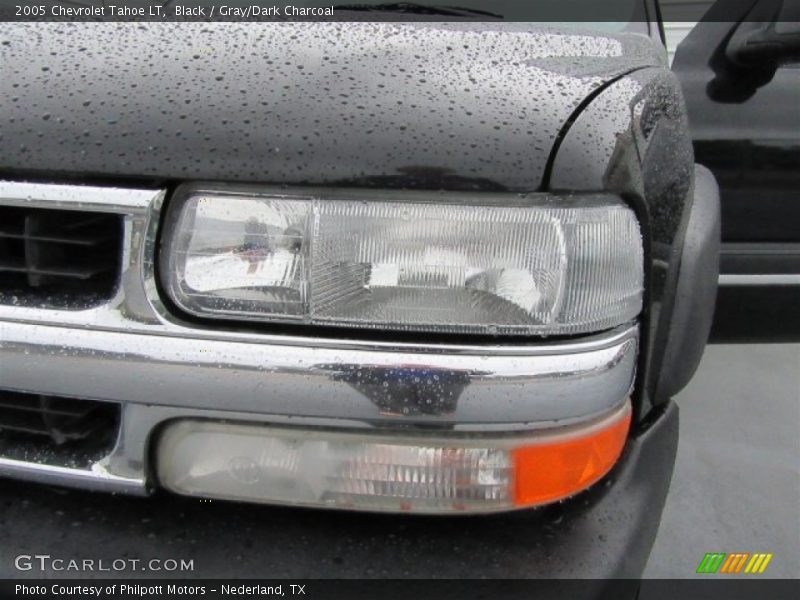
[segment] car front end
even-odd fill
[[[716,286],[719,209],[714,177],[693,162],[682,98],[653,33],[509,23],[359,23],[220,25],[185,24],[179,40],[172,25],[47,25],[49,35],[31,35],[22,24],[2,25],[4,68],[0,180],[0,358],[0,476],[142,496],[159,489],[202,498],[378,512],[451,515],[516,511],[512,517],[559,535],[535,550],[523,576],[575,576],[575,554],[593,558],[581,573],[596,577],[641,575],[667,493],[677,441],[677,409],[669,400],[693,374],[707,337]],[[83,54],[80,64],[53,50],[63,41]],[[143,54],[132,66],[131,49]],[[43,65],[29,65],[31,51]]]

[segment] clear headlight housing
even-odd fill
[[[640,231],[634,212],[616,197],[605,195],[555,196],[551,195],[445,194],[411,192],[325,191],[296,194],[245,189],[207,190],[191,187],[180,192],[169,210],[161,256],[161,278],[172,300],[185,312],[200,317],[300,323],[343,327],[511,335],[555,335],[598,331],[629,321],[641,311],[644,261]]]

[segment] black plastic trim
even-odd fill
[[[671,397],[682,389],[693,376],[698,366],[708,339],[713,319],[719,274],[720,230],[720,212],[719,189],[712,173],[704,167],[696,164],[693,200],[681,254],[669,331],[657,389],[657,397]]]

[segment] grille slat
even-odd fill
[[[120,215],[69,210],[44,209],[13,206],[0,206],[0,281],[0,303],[35,305],[45,308],[86,308],[112,296],[118,280],[121,265],[122,221]]]
[[[0,457],[79,468],[109,454],[113,448],[119,433],[121,408],[117,403],[86,400],[0,390]]]
[[[0,415],[10,415],[14,413],[34,413],[41,414],[42,410],[41,402],[32,402],[27,395],[14,397],[8,392],[2,392],[0,395]],[[71,401],[67,399],[62,399],[58,404],[54,405],[48,406],[47,411],[53,414],[74,417],[78,417],[83,416],[86,412],[85,403],[80,401]]]
[[[66,440],[86,437],[106,425],[108,410],[114,411],[114,404],[8,391],[0,391],[0,430],[35,433],[51,436],[58,444]]]
[[[99,246],[107,243],[113,241],[114,236],[108,236],[104,238],[90,239],[79,237],[32,235],[19,234],[0,231],[0,239],[5,238],[9,239],[28,240],[45,243],[52,243],[68,245],[91,246]]]
[[[5,431],[11,431],[39,435],[48,435],[48,430],[42,420],[39,410],[28,411],[16,408],[14,409],[0,408],[2,412],[2,424],[0,424],[0,432]]]
[[[0,265],[0,271],[14,272],[30,274],[86,280],[112,269],[112,267],[100,268],[85,268],[81,269],[59,268],[53,268],[47,269],[10,264],[6,265]]]

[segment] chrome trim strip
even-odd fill
[[[546,426],[603,412],[618,404],[630,392],[636,364],[637,328],[611,334],[604,342],[560,344],[554,353],[546,353],[546,346],[526,355],[504,355],[474,348],[470,354],[418,352],[397,348],[339,350],[333,348],[159,336],[0,321],[0,388],[133,404],[149,404],[211,410],[226,410],[257,414],[350,419],[381,424],[475,424],[528,423]]]
[[[796,242],[724,242],[721,246],[721,254],[724,256],[738,256],[742,255],[757,256],[787,256],[800,255],[800,243]]]
[[[91,490],[130,494],[135,495],[146,495],[147,491],[144,482],[143,476],[129,478],[117,476],[106,471],[102,463],[96,463],[91,470],[73,469],[51,465],[34,463],[15,460],[0,457],[0,476],[9,477],[37,483],[52,484]]]
[[[59,208],[88,211],[123,213],[142,212],[148,208],[158,190],[138,189],[84,185],[47,184],[6,181],[0,180],[0,203],[5,205],[37,207],[54,209]]]
[[[719,286],[769,286],[800,285],[800,274],[719,274]]]

